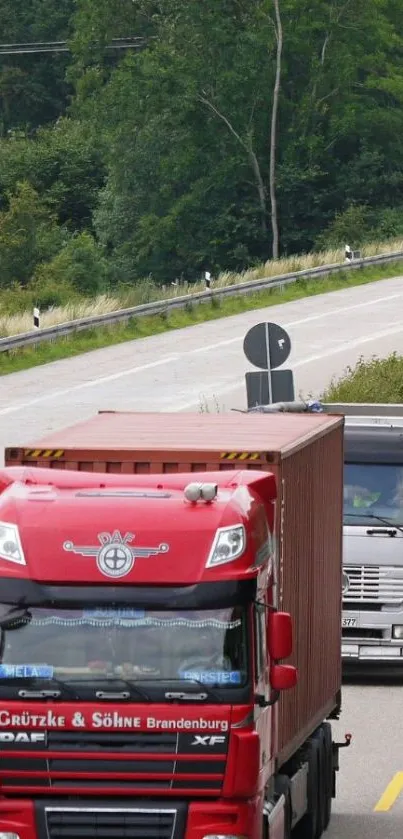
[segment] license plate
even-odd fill
[[[349,627],[349,628],[358,626],[357,625],[357,619],[355,618],[351,618],[346,617],[342,618],[342,627],[345,628]]]

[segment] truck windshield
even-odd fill
[[[373,518],[378,516],[393,524],[399,525],[403,524],[403,465],[375,463],[346,463],[344,469],[344,524],[353,525],[374,524]]]
[[[247,681],[246,613],[242,607],[197,611],[158,611],[108,607],[70,610],[27,607],[27,611],[9,627],[1,629],[0,656],[0,680],[25,678],[58,679],[64,682],[99,678],[141,680],[193,679],[210,686],[230,688],[242,687]]]

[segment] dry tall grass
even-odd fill
[[[106,313],[160,299],[170,299],[176,296],[201,291],[205,288],[204,282],[195,283],[163,288],[150,282],[140,283],[117,296],[101,295],[91,300],[84,300],[65,307],[57,307],[41,312],[41,328],[47,327],[87,316]],[[344,250],[324,251],[281,259],[277,261],[270,260],[256,267],[237,274],[225,271],[214,280],[214,288],[231,285],[265,277],[271,277],[304,269],[344,262]],[[27,312],[13,315],[0,315],[0,336],[8,336],[31,331],[33,327],[33,319],[32,310]],[[362,256],[371,256],[382,253],[391,253],[403,250],[403,239],[368,244],[362,247]]]

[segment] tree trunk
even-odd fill
[[[271,122],[270,157],[270,190],[271,212],[272,234],[273,239],[272,246],[272,253],[273,259],[278,259],[279,255],[279,239],[276,188],[276,159],[277,141],[276,143],[278,110],[281,75],[281,68],[283,37],[279,0],[273,0],[275,12],[275,28],[277,44],[276,57],[276,66],[275,81],[273,93],[272,115]]]
[[[249,154],[253,171],[254,171],[257,188],[259,198],[261,217],[261,226],[263,234],[267,235],[267,218],[266,195],[266,191],[259,165],[256,155],[250,146]]]
[[[253,149],[251,135],[245,140],[236,130],[228,118],[209,100],[204,95],[198,97],[199,101],[209,108],[216,116],[222,120],[243,148],[247,154],[255,177],[256,184],[259,200],[261,219],[261,225],[263,233],[267,235],[267,218],[266,191],[260,168],[258,159]]]

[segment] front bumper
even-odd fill
[[[403,627],[403,611],[399,609],[392,611],[386,606],[380,611],[363,611],[345,608],[342,617],[342,660],[390,662],[403,666],[403,639],[393,639],[393,626]]]
[[[142,839],[148,835],[157,835],[163,839],[203,839],[208,835],[239,836],[257,836],[261,822],[262,802],[258,799],[239,801],[212,800],[208,802],[165,799],[103,799],[98,798],[69,800],[55,797],[51,799],[0,799],[0,830],[16,834],[21,839],[58,839],[62,836],[128,836],[132,839]]]

